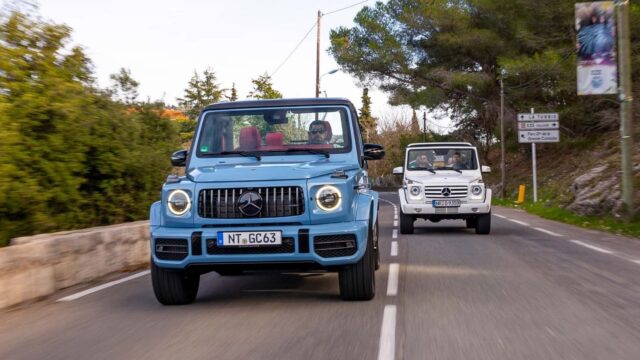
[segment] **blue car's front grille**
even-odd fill
[[[199,192],[198,197],[198,215],[203,218],[231,219],[240,218],[265,218],[295,216],[300,215],[304,213],[304,193],[302,188],[298,186],[291,186],[287,187],[266,187],[244,188],[204,189]],[[252,199],[259,206],[259,210],[253,206],[247,209],[244,212],[239,201],[243,194],[248,192],[252,192],[259,196]]]
[[[324,258],[328,258],[348,256],[354,255],[357,251],[357,237],[353,234],[343,234],[339,235],[334,235],[314,236],[314,251],[320,256]]]

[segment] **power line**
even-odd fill
[[[317,25],[315,21],[307,32],[295,47],[270,75],[272,78],[282,67],[290,58],[300,46],[308,36]],[[346,7],[335,10],[325,13],[321,13],[321,16],[331,15],[332,14],[360,5],[369,1],[370,0],[366,0],[348,6]]]
[[[316,26],[316,22],[314,22],[310,29],[307,32],[299,42],[283,61],[279,64],[277,68],[272,72],[270,76],[273,77],[280,69],[289,59],[295,52]]]
[[[370,0],[366,0],[348,6],[346,7],[335,10],[325,13],[321,14],[324,16],[333,14],[350,8],[360,5],[369,1]]]

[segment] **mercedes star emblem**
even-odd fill
[[[446,187],[442,189],[441,194],[445,197],[449,197],[451,194],[451,190],[448,188]]]
[[[249,217],[253,217],[257,215],[261,212],[263,204],[263,200],[261,196],[257,192],[253,191],[248,191],[241,194],[237,202],[238,210],[244,215]]]

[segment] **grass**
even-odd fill
[[[621,219],[610,216],[597,217],[589,216],[581,216],[543,200],[536,203],[526,202],[523,204],[515,204],[513,200],[507,199],[493,198],[491,202],[495,205],[523,209],[530,213],[534,214],[546,219],[553,220],[586,228],[608,232],[621,235],[625,235],[640,238],[640,220],[637,216],[633,221],[627,222]]]

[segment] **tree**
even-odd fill
[[[195,70],[194,74],[190,80],[187,87],[184,91],[185,92],[184,97],[177,99],[179,105],[190,119],[194,121],[196,120],[201,110],[206,106],[213,103],[218,102],[222,99],[224,92],[217,83],[217,78],[214,71],[210,69],[205,69],[201,77]]]
[[[423,106],[430,110],[444,111],[449,114],[465,139],[487,147],[495,140],[495,131],[500,108],[499,93],[499,74],[506,69],[507,114],[534,106],[541,110],[558,110],[575,131],[585,131],[590,123],[598,123],[616,104],[609,102],[577,97],[575,93],[575,40],[573,3],[542,0],[536,2],[521,0],[436,0],[432,1],[391,0],[364,7],[357,15],[354,28],[342,27],[332,30],[330,51],[342,69],[366,83],[375,84],[388,93],[393,104],[407,104],[413,107]],[[631,24],[637,24],[640,19],[640,7],[632,5]],[[637,36],[633,41],[638,44]]]
[[[233,102],[238,100],[237,91],[235,86],[235,82],[234,84],[233,82],[232,87],[230,90],[231,94],[228,96],[227,97],[228,100]]]
[[[371,115],[371,99],[368,94],[368,88],[364,88],[363,93],[361,98],[362,102],[362,107],[360,110],[359,122],[362,129],[365,140],[369,141],[372,135],[376,133],[376,129],[377,125],[376,119]]]
[[[118,74],[110,74],[110,78],[112,82],[111,91],[114,98],[127,104],[132,104],[138,96],[138,89],[139,83],[131,77],[131,73],[129,69],[121,68]]]
[[[411,122],[411,126],[410,128],[412,133],[416,134],[421,132],[419,122],[415,108],[414,110],[413,108]]]
[[[253,88],[247,96],[248,98],[259,99],[278,99],[283,97],[282,93],[274,89],[273,86],[271,77],[266,73],[257,78],[252,80]]]

